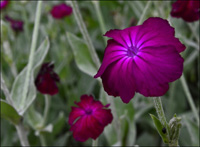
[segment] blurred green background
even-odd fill
[[[77,146],[90,146],[92,141],[91,139],[83,143],[75,141],[69,131],[68,117],[75,100],[79,101],[82,94],[90,94],[94,95],[96,99],[100,99],[105,104],[107,103],[104,97],[101,87],[97,80],[81,71],[78,67],[75,61],[73,51],[69,44],[66,34],[69,32],[83,39],[73,13],[71,15],[60,20],[53,19],[49,12],[53,6],[63,1],[44,1],[43,6],[38,39],[37,48],[48,35],[50,42],[50,48],[44,62],[54,62],[55,66],[55,72],[60,76],[60,83],[58,83],[59,91],[57,95],[51,97],[51,104],[47,122],[53,129],[48,129],[42,131],[47,141],[47,145],[60,146],[66,146],[70,145]],[[1,26],[1,71],[6,84],[10,91],[16,75],[24,68],[28,61],[36,8],[36,2],[32,1],[27,2],[11,1],[9,5],[6,9],[1,11],[1,21],[5,24]],[[149,113],[156,114],[154,107],[152,98],[146,98],[140,94],[136,94],[129,104],[122,103],[120,98],[115,98],[114,103],[116,110],[116,119],[118,119],[118,131],[111,125],[107,126],[99,138],[99,145],[105,146],[118,145],[129,146],[133,145],[148,146],[157,146],[164,145],[154,126]],[[184,73],[188,86],[199,113],[199,87],[200,83],[198,78],[199,72],[199,21],[189,24],[180,19],[172,18],[170,15],[172,1],[153,1],[143,21],[150,17],[160,17],[169,20],[171,25],[175,28],[176,35],[187,48],[182,54],[185,60],[184,65]],[[194,115],[188,102],[181,81],[178,80],[170,84],[170,89],[162,98],[164,110],[168,121],[172,118],[175,113],[182,118],[182,125],[179,142],[180,146],[186,146],[199,145],[199,129],[195,121]],[[136,25],[146,5],[147,1],[100,1],[100,6],[107,31],[111,29],[122,29]],[[101,31],[95,8],[92,2],[88,1],[79,1],[78,3],[84,21],[101,62],[103,58],[103,53],[106,46],[103,36],[104,32]],[[7,120],[1,119],[1,146],[20,146],[15,127]],[[25,114],[24,122],[25,128],[28,133],[28,138],[32,146],[37,146],[41,145],[39,137],[37,135],[37,118],[35,123]],[[8,15],[16,19],[20,19],[24,21],[24,31],[16,33],[11,29],[9,23],[4,20],[4,15]],[[44,96],[38,92],[37,97],[33,104],[39,119],[42,115],[44,110]],[[1,90],[1,99],[6,98]],[[39,69],[38,68],[34,75],[36,76]]]

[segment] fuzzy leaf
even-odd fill
[[[68,32],[67,33],[67,37],[74,54],[75,61],[79,69],[83,72],[93,77],[96,73],[98,69],[96,68],[86,43],[82,40],[74,35]]]
[[[3,118],[13,123],[14,124],[18,124],[20,121],[21,117],[17,112],[11,105],[6,102],[2,100],[0,100],[1,104],[1,118]]]
[[[167,132],[164,131],[164,125],[163,127],[159,119],[155,116],[151,114],[150,115],[157,130],[163,140],[164,143],[168,143],[169,141],[167,136]]]
[[[30,78],[28,92],[27,96],[25,100],[24,104],[21,104],[22,93],[24,86],[26,75],[27,70],[27,66],[22,70],[16,78],[13,85],[11,93],[11,96],[13,100],[13,103],[15,107],[20,115],[23,115],[24,113],[27,109],[32,103],[34,100],[36,96],[36,89],[34,83],[34,71],[43,61],[46,56],[47,53],[49,48],[49,42],[48,38],[46,38],[37,50],[34,55],[33,67],[31,72],[30,74]]]
[[[199,146],[200,145],[199,142],[199,137],[200,137],[199,133],[199,129],[197,124],[186,117],[184,115],[183,119],[184,117],[184,121],[189,133],[189,135],[192,141],[192,145],[195,146]]]
[[[35,110],[33,106],[31,106],[28,110],[25,116],[26,116],[26,119],[29,125],[35,130],[41,130],[42,128],[43,119],[40,113]]]

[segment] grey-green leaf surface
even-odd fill
[[[28,123],[33,129],[38,130],[42,129],[43,118],[42,117],[40,113],[35,110],[33,106],[31,106],[27,111],[26,116],[25,114],[26,118],[26,119]]]
[[[157,130],[163,140],[164,143],[168,143],[169,141],[167,135],[167,133],[163,133],[162,131],[163,127],[159,119],[155,116],[151,114],[150,115]]]
[[[93,77],[96,73],[98,69],[96,67],[93,61],[90,53],[86,43],[82,40],[76,36],[68,32],[67,33],[67,37],[70,45],[73,51],[74,55],[75,61],[79,69],[83,72]]]
[[[199,136],[200,138],[199,133],[199,129],[196,123],[192,121],[186,117],[184,115],[183,119],[186,126],[188,130],[189,134],[190,138],[191,136],[192,145],[195,146],[199,146]]]
[[[45,58],[49,48],[49,42],[48,38],[46,38],[37,50],[34,55],[33,67],[30,76],[30,80],[27,97],[26,97],[24,105],[21,104],[22,93],[24,85],[25,78],[26,76],[27,66],[22,70],[16,78],[13,85],[11,93],[11,95],[13,102],[14,105],[20,115],[23,115],[24,113],[27,109],[32,103],[36,97],[36,89],[34,83],[34,70],[40,65],[41,65],[44,59]]]
[[[20,121],[21,117],[17,112],[11,105],[6,102],[2,100],[0,100],[1,106],[1,118],[3,118],[13,123],[14,124],[18,124]]]

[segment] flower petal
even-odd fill
[[[173,17],[182,18],[186,21],[191,22],[198,20],[200,17],[200,12],[199,10],[200,6],[200,2],[195,0],[186,0],[188,1],[177,0],[176,2],[172,4],[172,7],[171,14]]]
[[[185,50],[185,46],[176,38],[174,37],[175,33],[174,28],[173,28],[169,25],[168,21],[160,18],[156,18],[156,17],[154,18],[150,18],[144,22],[140,29],[139,33],[138,33],[136,38],[137,48],[141,49],[142,48],[149,46],[156,46],[173,45],[179,53]]]
[[[93,97],[91,96],[86,95],[82,95],[81,97],[81,101],[79,102],[75,102],[79,107],[85,110],[91,107],[91,105],[93,101]]]
[[[126,57],[125,57],[109,66],[110,67],[106,69],[102,76],[102,79],[105,91],[110,95],[116,96],[120,96],[122,100],[124,103],[128,103],[133,97],[135,93],[135,85],[134,80],[132,76],[132,58]]]
[[[98,111],[94,111],[93,116],[104,126],[105,126],[112,122],[113,118],[112,113],[111,115],[111,110],[109,109],[99,109]]]
[[[71,125],[73,125],[74,121],[80,117],[84,115],[85,115],[85,111],[81,108],[76,107],[72,107],[72,111],[70,113],[68,123]]]
[[[72,12],[72,8],[64,3],[61,4],[57,5],[56,5],[52,8],[51,13],[52,16],[56,19],[60,19],[71,14]]]
[[[134,27],[127,28],[123,30],[116,30],[118,29],[108,31],[104,36],[106,36],[112,38],[118,43],[122,45],[123,47],[127,48],[133,46],[135,46],[135,42],[134,40],[139,30],[140,26],[132,26]]]
[[[88,132],[86,117],[88,116],[84,116],[82,117],[76,121],[77,122],[73,125],[72,126],[70,129],[70,131],[73,131],[73,136],[75,139],[75,140],[83,142],[87,140],[88,138],[89,140],[90,134]]]
[[[167,82],[171,82],[177,79],[182,75],[183,67],[183,59],[176,50],[173,46],[164,46],[160,47],[149,47],[145,48],[135,57],[134,61],[134,74],[136,82],[136,91],[139,92],[145,96],[159,96],[164,95],[167,91],[169,87]]]
[[[77,141],[81,141],[81,142],[85,141],[90,138],[96,139],[103,131],[104,130],[104,126],[99,123],[92,115],[87,115],[82,117],[71,127],[70,131],[73,131],[73,136]]]
[[[108,44],[105,50],[103,61],[101,66],[99,70],[95,76],[93,77],[96,78],[100,77],[108,66],[112,63],[120,59],[125,56],[126,56],[127,52],[127,49],[123,47],[115,41],[113,39],[109,39],[111,40],[108,40]]]
[[[39,91],[43,94],[47,94],[54,95],[58,93],[58,88],[55,82],[52,78],[50,74],[48,73],[47,73],[43,75],[39,75],[37,78],[35,84],[36,82],[36,86],[38,90]]]

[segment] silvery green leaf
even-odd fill
[[[30,80],[27,97],[26,98],[24,104],[21,103],[23,90],[24,85],[26,76],[27,66],[22,70],[16,78],[13,85],[11,93],[12,101],[13,99],[13,104],[17,110],[20,115],[23,115],[24,113],[27,109],[32,103],[34,100],[36,96],[36,89],[34,83],[34,70],[40,65],[41,65],[44,59],[45,58],[49,48],[49,42],[48,38],[46,38],[37,50],[34,55],[33,67],[30,76]]]

